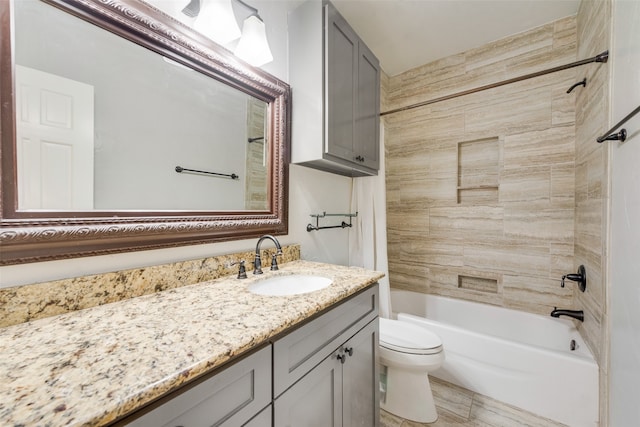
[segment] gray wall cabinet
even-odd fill
[[[376,175],[379,167],[380,68],[378,60],[338,12],[332,4],[326,1],[308,1],[289,13],[289,77],[293,95],[292,110],[292,162],[348,176]]]
[[[171,427],[175,426],[194,427],[305,427],[310,426],[379,427],[378,346],[378,285],[376,284],[341,303],[333,308],[240,360],[216,374],[184,387],[159,401],[149,409],[144,409],[117,424],[138,427]]]

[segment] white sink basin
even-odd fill
[[[292,275],[285,275],[272,277],[267,279],[258,281],[249,285],[248,290],[255,294],[273,296],[282,296],[302,294],[311,292],[323,289],[327,287],[332,283],[331,279],[325,277],[309,275],[296,274]]]

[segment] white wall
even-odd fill
[[[278,238],[282,244],[301,243],[303,259],[347,265],[349,261],[348,240],[348,230],[338,229],[307,233],[305,225],[313,219],[308,215],[325,211],[329,213],[341,213],[349,211],[351,194],[351,178],[326,173],[298,166],[292,165],[290,169],[289,234]],[[204,245],[195,245],[176,248],[38,263],[0,267],[0,287],[6,287],[98,273],[185,260],[254,249],[256,239]],[[266,71],[287,82],[287,11],[301,1],[261,1],[255,3],[267,27],[267,34],[274,58],[274,62],[263,67]]]
[[[612,188],[610,262],[610,321],[611,335],[609,402],[609,426],[640,426],[640,224],[640,113],[623,126],[629,133],[626,143],[610,142],[612,149],[611,173]],[[640,105],[640,0],[615,0],[613,13],[612,88],[612,125]]]

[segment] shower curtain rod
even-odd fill
[[[595,62],[604,63],[608,61],[609,52],[607,50],[593,57],[564,65],[533,73],[482,86],[429,100],[379,113],[381,117],[386,115],[409,110],[421,107],[435,103],[486,90],[521,81],[564,70],[591,63]]]

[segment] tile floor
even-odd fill
[[[434,423],[428,424],[414,422],[403,419],[381,410],[381,427],[527,427],[561,427],[565,425],[538,416],[495,400],[443,381],[436,378],[430,377],[433,392],[439,416],[438,420]]]

